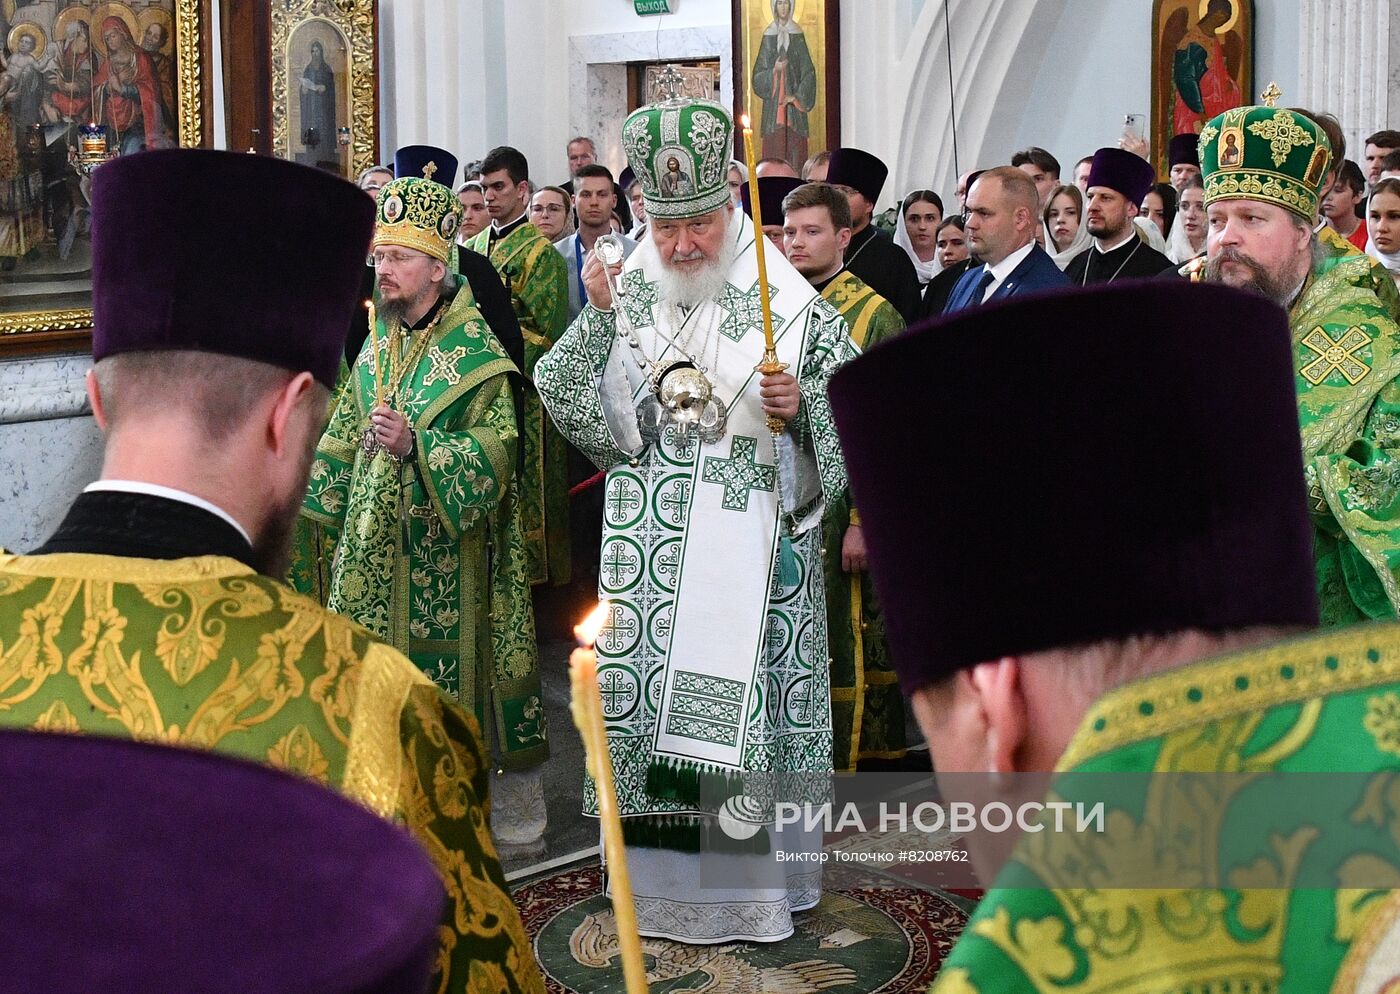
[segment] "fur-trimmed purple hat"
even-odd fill
[[[872,205],[877,202],[888,175],[888,168],[885,163],[873,154],[857,148],[843,147],[833,150],[828,164],[827,183],[834,185],[851,187],[861,194]]]
[[[1189,165],[1200,168],[1198,149],[1200,135],[1193,133],[1184,133],[1173,136],[1170,140],[1168,151],[1168,166]]]
[[[1140,156],[1122,149],[1109,147],[1099,149],[1094,155],[1088,180],[1089,190],[1099,185],[1119,192],[1132,204],[1140,204],[1156,180],[1155,171],[1150,163]]]
[[[759,178],[758,182],[762,219],[766,226],[777,225],[781,226],[784,221],[783,199],[792,191],[806,184],[801,178],[768,176]],[[745,182],[741,187],[741,199],[744,212],[752,218],[752,210],[750,184]]]
[[[359,291],[373,226],[374,203],[352,184],[322,171],[266,156],[197,149],[169,149],[124,156],[97,169],[93,177],[92,253],[94,330],[92,344],[94,361],[125,352],[173,350],[205,351],[263,362],[297,372],[309,371],[328,388],[334,388],[353,308],[360,306]]]
[[[92,736],[0,730],[0,794],[6,801],[0,827],[0,919],[4,924],[0,969],[5,991],[74,994],[101,991],[196,991],[213,994],[423,994],[438,950],[444,891],[434,864],[413,837],[360,805],[308,780],[215,753]]]
[[[835,374],[829,391],[896,668],[907,693],[985,660],[1136,635],[1274,625],[1316,626],[1318,619],[1310,522],[1298,432],[1290,333],[1284,312],[1264,298],[1219,286],[1142,280],[1084,292],[1017,299],[921,326],[872,350]],[[936,442],[925,453],[910,450],[909,426]],[[956,370],[932,383],[931,370]]]

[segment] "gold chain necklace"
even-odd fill
[[[403,321],[399,321],[387,341],[388,358],[391,363],[386,398],[390,408],[399,409],[403,407],[402,389],[406,381],[411,383],[411,375],[425,354],[433,332],[450,306],[444,304],[426,327],[417,333],[419,337],[414,342],[406,359],[401,367],[396,368],[395,359],[402,354]],[[362,449],[371,456],[381,447],[375,436],[373,425],[367,422],[361,439]]]

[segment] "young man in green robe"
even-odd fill
[[[328,607],[364,626],[412,659],[440,688],[470,711],[493,733],[499,767],[509,772],[536,771],[548,754],[516,480],[518,434],[511,378],[518,371],[483,321],[470,290],[448,267],[461,208],[449,188],[426,178],[403,177],[381,189],[374,240],[377,318],[315,455],[302,514],[341,534],[330,578]],[[543,795],[535,791],[532,816],[509,814],[520,830],[498,828],[500,843],[533,844],[544,829]]]
[[[482,179],[491,224],[467,244],[469,248],[488,257],[509,289],[525,342],[525,377],[532,379],[536,362],[557,342],[568,325],[569,286],[566,263],[549,240],[528,220],[529,188],[527,160],[518,150],[504,146],[493,149],[481,163]],[[532,384],[526,387],[522,433],[524,456],[519,500],[526,544],[526,570],[530,583],[566,584],[570,578],[570,561],[567,448]]]
[[[1292,329],[1299,417],[1316,539],[1316,567],[1324,626],[1395,617],[1400,600],[1400,492],[1391,481],[1400,467],[1400,328],[1374,289],[1369,257],[1325,258],[1313,230],[1319,195],[1332,158],[1324,130],[1312,118],[1280,107],[1238,107],[1212,120],[1202,132],[1200,147],[1209,228],[1205,280],[1254,290],[1288,310]],[[1221,162],[1221,148],[1226,140],[1240,151]]]
[[[1266,299],[1224,288],[1156,283],[1018,304],[899,339],[836,376],[831,392],[900,677],[929,740],[945,796],[970,793],[968,774],[980,774],[984,800],[1014,799],[1020,774],[1056,771],[1049,801],[1098,789],[1111,798],[1099,829],[1056,831],[1049,813],[1024,834],[941,970],[937,994],[1008,992],[1351,991],[1358,976],[1394,977],[1386,930],[1394,917],[1396,815],[1383,799],[1393,776],[1400,697],[1400,630],[1388,624],[1306,636],[1318,618],[1303,471],[1294,418],[1292,345],[1283,314]],[[940,437],[939,460],[913,460],[889,419],[915,418]],[[1342,802],[1322,812],[1303,773],[1359,773],[1331,779]],[[968,845],[983,880],[997,871],[987,832]],[[1317,826],[1342,827],[1350,853],[1318,834]],[[957,368],[962,375],[926,389],[934,368]],[[1190,789],[1223,784],[1236,791],[1209,795]],[[1015,337],[1016,361],[1004,362],[1006,341]]]
[[[345,794],[408,829],[431,855],[447,888],[434,988],[544,992],[487,827],[488,757],[472,713],[447,698],[399,651],[280,583],[315,444],[323,427],[372,227],[373,206],[355,187],[320,171],[265,157],[184,148],[124,157],[101,168],[93,183],[94,369],[88,379],[94,417],[107,436],[103,473],[77,500],[57,532],[33,556],[0,556],[0,725],[122,737],[214,750],[295,772]]]
[[[866,566],[866,555],[859,514],[846,494],[829,505],[823,527],[823,548],[826,580],[829,647],[831,662],[834,765],[838,772],[854,771],[861,760],[887,761],[903,758],[907,748],[904,701],[888,654],[883,619]],[[857,347],[864,351],[904,331],[906,324],[891,304],[844,267],[844,253],[851,235],[851,212],[846,195],[826,183],[799,185],[776,204],[763,203],[765,221],[770,206],[778,209],[784,224],[784,244],[789,261],[842,316]]]

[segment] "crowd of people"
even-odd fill
[[[350,184],[291,162],[211,151],[151,150],[102,165],[95,178],[92,413],[108,439],[103,470],[42,549],[0,559],[0,724],[197,746],[292,771],[347,795],[412,832],[439,871],[444,909],[402,970],[437,974],[437,988],[543,992],[545,984],[501,869],[501,857],[539,852],[547,822],[540,596],[581,577],[607,605],[596,648],[601,699],[639,933],[689,944],[783,941],[823,894],[821,825],[776,823],[772,777],[800,804],[820,805],[832,773],[910,767],[909,706],[940,774],[1054,772],[1385,772],[1400,749],[1400,549],[1400,132],[1369,137],[1362,172],[1331,115],[1267,104],[1234,108],[1169,144],[1161,177],[1140,142],[1085,155],[1066,184],[1057,158],[1035,146],[959,178],[953,214],[937,191],[915,188],[879,217],[888,168],[867,150],[839,147],[799,163],[733,161],[733,120],[716,103],[673,97],[632,112],[621,129],[628,168],[615,178],[587,137],[568,143],[569,182],[536,186],[521,152],[502,145],[462,168],[447,149],[414,144]],[[1362,939],[1395,915],[1381,856],[1339,870],[1333,889],[1292,889],[1313,860],[1307,838],[1260,833],[1228,867],[1212,863],[1230,800],[1211,816],[1148,789],[1124,831],[1171,845],[1171,892],[1113,888],[1110,871],[1124,838],[1024,845],[1011,860],[968,846],[988,891],[935,986],[947,994],[1063,985],[1226,990],[1323,989],[1373,951]],[[577,802],[600,813],[591,777]]]

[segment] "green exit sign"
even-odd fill
[[[634,0],[636,13],[641,16],[658,15],[668,14],[672,12],[672,0]]]

